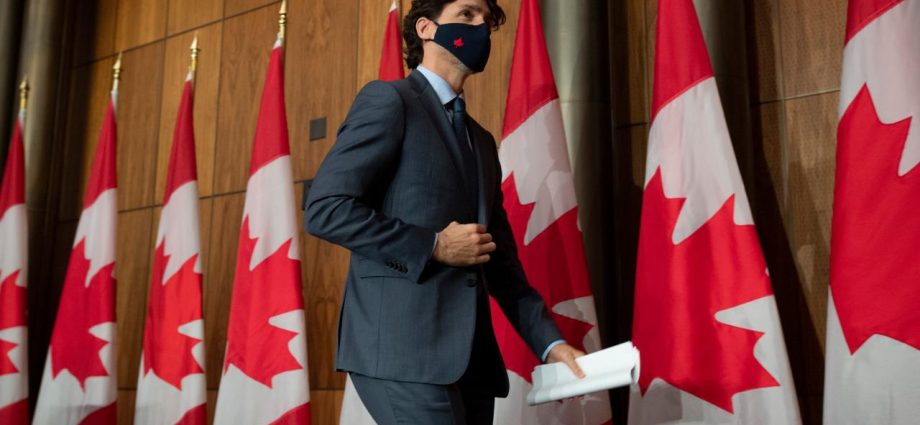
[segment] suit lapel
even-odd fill
[[[423,75],[417,71],[413,71],[408,78],[418,94],[419,99],[423,104],[423,108],[426,112],[430,120],[438,132],[442,141],[450,154],[454,169],[465,183],[467,177],[462,166],[462,160],[461,153],[458,149],[458,144],[451,125],[444,110],[444,108],[433,89]]]

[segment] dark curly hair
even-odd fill
[[[416,29],[416,23],[418,19],[424,17],[434,21],[438,18],[446,5],[457,0],[413,0],[411,8],[403,21],[403,36],[405,43],[405,59],[408,69],[415,69],[421,62],[424,54],[422,45],[423,41],[418,35]],[[485,0],[489,11],[489,17],[486,22],[495,30],[505,23],[506,18],[503,9],[497,4],[497,0]]]

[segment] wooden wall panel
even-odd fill
[[[237,248],[242,216],[244,197],[242,193],[212,197],[212,214],[210,222],[210,243],[205,270],[206,288],[204,299],[205,333],[207,340],[206,353],[207,378],[208,389],[218,389],[223,363],[223,357],[226,344],[226,327],[228,319],[237,252]]]
[[[224,0],[197,0],[193,1],[183,0],[168,0],[167,35],[171,36],[208,23],[214,22],[222,18],[224,5]]]
[[[312,424],[337,424],[338,422],[343,396],[343,391],[334,391],[322,390],[316,391],[310,390]]]
[[[789,97],[815,93],[839,88],[846,12],[846,0],[817,0],[804,2],[795,0],[779,0],[784,95]]]
[[[224,17],[229,18],[269,4],[275,4],[280,6],[281,2],[277,0],[225,0],[224,13]],[[291,3],[289,0],[289,13],[291,10]]]
[[[167,12],[167,0],[118,0],[117,10],[116,33],[115,45],[116,51],[122,51],[158,40],[165,36]]]
[[[223,41],[221,51],[221,69],[218,110],[217,146],[215,150],[214,183],[214,194],[245,190],[249,172],[252,142],[254,137],[260,100],[268,61],[277,31],[277,5],[271,5],[246,14],[225,20],[223,31]]]
[[[111,67],[114,61],[108,59],[75,69],[72,75],[72,90],[68,114],[65,153],[64,170],[62,174],[60,204],[58,216],[61,220],[76,220],[82,210],[82,198],[96,146],[105,110],[109,101],[109,89],[111,82]]]
[[[158,42],[124,53],[123,66],[116,111],[118,132],[118,164],[119,210],[130,209],[154,205],[154,187],[156,175],[156,161],[159,123],[163,54],[163,42]]]
[[[217,101],[218,85],[219,81],[221,36],[222,24],[217,23],[202,28],[194,32],[190,32],[168,39],[166,45],[159,132],[159,148],[157,154],[157,172],[155,202],[160,203],[163,198],[169,160],[180,100],[190,60],[189,47],[196,33],[198,34],[200,51],[198,62],[198,69],[194,85],[194,117],[195,141],[199,191],[200,196],[211,196],[214,171],[214,150],[216,135]]]
[[[134,408],[136,400],[136,390],[131,390],[119,389],[117,397],[117,423],[120,425],[130,425],[134,423]]]
[[[786,160],[784,143],[784,115],[783,104],[779,102],[771,102],[759,106],[755,111],[759,125],[755,125],[755,129],[759,134],[755,135],[756,143],[760,148],[754,155],[762,161],[766,175],[763,176],[763,180],[771,183],[770,186],[757,191],[757,197],[751,201],[759,204],[764,197],[772,197],[773,202],[785,209],[786,204],[787,174],[784,165]]]
[[[368,82],[377,79],[379,71],[384,32],[386,27],[388,11],[392,3],[384,0],[360,0],[358,5],[357,38],[357,72],[356,87],[359,89]]]
[[[762,102],[777,100],[782,95],[780,78],[782,63],[780,59],[780,44],[781,40],[778,8],[779,0],[763,0],[751,2],[749,14],[754,16],[751,23],[752,27],[748,30],[753,32],[754,44],[753,49],[750,49],[751,63],[750,67],[753,71],[752,79],[757,91],[752,90],[751,94],[752,98]]]
[[[153,209],[146,208],[133,211],[119,213],[116,238],[116,259],[115,274],[117,282],[117,308],[116,313],[118,332],[117,338],[118,354],[118,388],[136,388],[141,349],[152,254],[153,250],[152,232],[153,218]]]
[[[301,180],[313,177],[326,153],[333,143],[336,130],[343,120],[357,89],[355,85],[357,38],[356,18],[358,13],[358,0],[300,0],[292,4],[289,16],[289,36],[286,60],[286,92],[287,108],[293,164],[294,180]],[[309,141],[309,120],[322,117],[327,119],[327,138]]]
[[[792,216],[789,224],[790,238],[798,263],[809,311],[816,328],[825,330],[825,321],[827,294],[828,259],[830,235],[830,221],[832,208],[834,175],[837,92],[786,101],[786,128],[789,140],[789,183],[790,189],[789,212]]]

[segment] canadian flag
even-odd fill
[[[588,274],[581,232],[578,226],[578,210],[559,100],[546,47],[540,12],[536,0],[523,0],[521,6],[515,41],[501,145],[499,155],[503,171],[502,188],[505,209],[514,235],[519,257],[528,280],[544,299],[567,342],[588,352],[600,349],[600,340],[592,291]],[[607,391],[580,398],[528,408],[525,398],[532,387],[531,371],[542,362],[529,349],[493,300],[491,304],[494,330],[509,374],[510,390],[508,398],[496,400],[494,424],[577,424],[594,425],[611,422],[611,412]]]
[[[117,211],[116,194],[116,133],[115,110],[117,90],[113,90],[105,115],[83,202],[83,206],[65,279],[44,370],[33,425],[115,424],[117,390],[115,300],[116,290],[114,272]]]
[[[920,415],[920,345],[920,265],[916,253],[916,244],[920,237],[920,174],[917,165],[920,160],[920,8],[919,0],[849,0],[839,106],[836,182],[832,224],[830,281],[826,345],[824,420],[825,424],[916,424]]]
[[[158,227],[146,319],[135,409],[135,424],[194,425],[206,423],[206,381],[204,371],[204,333],[202,315],[202,274],[201,270],[197,180],[193,116],[193,75],[190,71],[183,88],[170,155],[163,206]]]
[[[642,365],[638,385],[632,387],[629,415],[630,424],[690,423],[779,424],[801,423],[799,411],[772,288],[731,143],[711,65],[692,0],[659,0],[652,113],[640,231],[634,308],[633,341],[642,354]]]
[[[271,53],[252,153],[250,173],[245,200],[227,336],[227,344],[216,410],[215,424],[310,424],[307,348],[297,226],[284,97],[283,68],[283,39],[279,37]]]
[[[15,122],[0,192],[0,425],[23,425],[28,423],[27,316],[26,311],[27,237],[27,215],[25,201],[25,166],[22,127],[25,111],[21,110],[18,118]]]
[[[390,81],[402,79],[405,77],[403,65],[402,46],[402,38],[399,23],[400,14],[396,0],[394,0],[389,9],[387,16],[387,20],[378,75],[379,80]]]

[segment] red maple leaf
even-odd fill
[[[464,43],[462,38],[458,38],[453,41],[455,48],[460,48],[464,46]]]
[[[539,234],[528,244],[524,244],[524,237],[535,204],[521,204],[513,174],[502,185],[504,196],[504,205],[518,249],[518,255],[530,285],[542,296],[550,310],[553,318],[567,342],[580,350],[584,350],[583,342],[586,334],[593,328],[591,324],[560,315],[551,310],[561,302],[592,295],[580,232],[577,226],[577,208],[568,211]],[[492,301],[493,326],[507,368],[530,382],[532,370],[541,362],[512,327],[496,303]]]
[[[163,284],[163,275],[169,258],[164,251],[165,242],[156,247],[143,346],[145,374],[152,370],[163,380],[181,390],[181,381],[185,376],[204,372],[192,354],[192,348],[202,340],[179,333],[179,327],[188,323],[202,318],[201,303],[201,274],[194,270],[198,255],[193,255]]]
[[[633,342],[642,354],[642,369],[639,380],[640,389],[645,392],[654,378],[660,378],[671,385],[732,413],[732,397],[739,392],[780,385],[753,356],[754,346],[763,333],[722,323],[715,319],[716,313],[773,294],[754,225],[736,225],[733,221],[735,202],[734,195],[698,230],[676,245],[671,240],[684,199],[669,199],[664,196],[660,168],[650,181],[644,193],[636,282]]]
[[[898,176],[898,168],[909,130],[911,117],[892,124],[883,124],[878,116],[869,89],[864,85],[841,118],[838,130],[838,148],[830,275],[833,300],[850,353],[854,353],[873,335],[885,335],[920,350],[920,310],[916,305],[920,295],[920,262],[916,258],[917,245],[920,240],[920,174],[915,167],[902,176]]]
[[[303,309],[303,302],[300,290],[300,261],[289,259],[288,254],[292,240],[287,241],[250,271],[249,266],[257,239],[249,239],[249,217],[242,224],[228,330],[225,370],[232,364],[249,377],[271,388],[271,379],[278,374],[303,368],[289,350],[288,345],[297,333],[271,325],[268,319],[281,314]]]
[[[4,307],[0,311],[0,330],[15,327],[26,325],[25,301],[26,293],[26,288],[16,285],[16,280],[20,274],[20,270],[16,270],[0,283],[0,301]],[[0,340],[0,375],[19,372],[9,357],[9,352],[19,345],[5,341]]]
[[[109,376],[100,358],[99,351],[109,343],[91,334],[89,330],[94,326],[115,321],[115,279],[113,275],[114,262],[104,266],[92,277],[87,287],[86,282],[91,262],[85,256],[85,240],[81,240],[74,248],[71,255],[61,297],[50,346],[53,377],[57,377],[62,370],[67,370],[84,386],[87,378]]]

